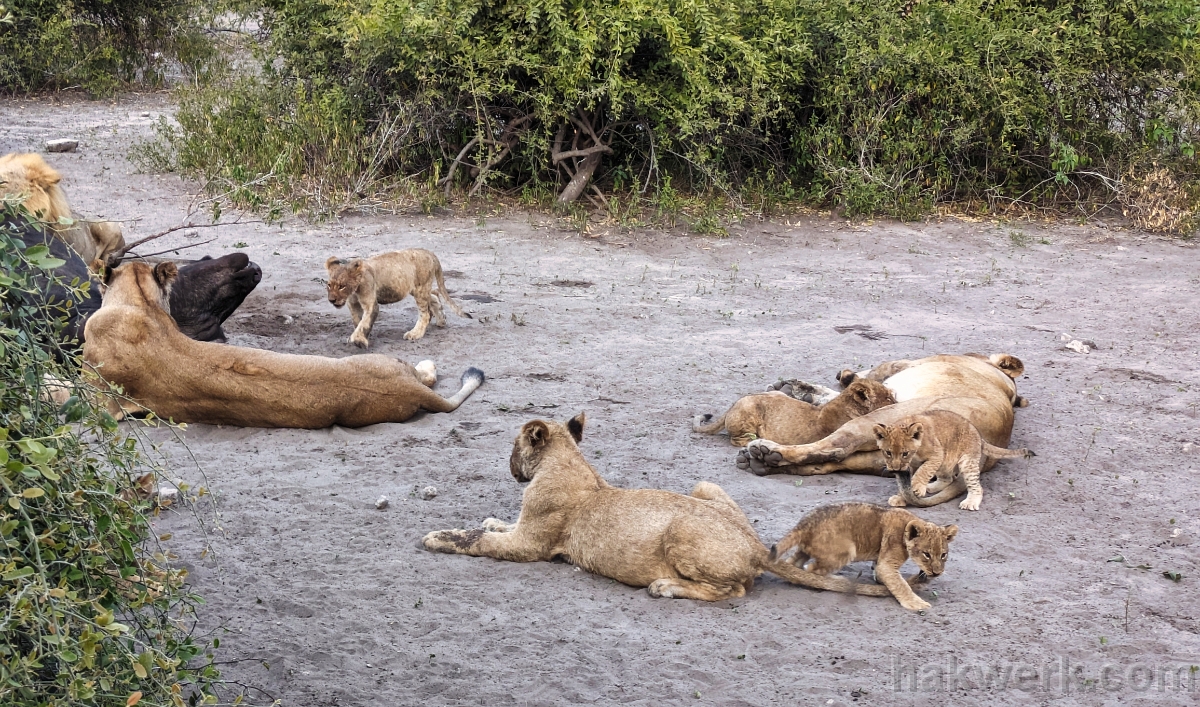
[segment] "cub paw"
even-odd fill
[[[898,495],[892,495],[888,501],[888,505],[892,507],[906,507],[906,503],[902,496]]]
[[[674,591],[676,586],[672,580],[666,579],[659,579],[650,584],[647,588],[648,594],[655,598],[675,598]]]
[[[981,499],[968,497],[959,504],[960,509],[974,511],[978,511],[981,504]]]
[[[919,611],[928,609],[932,606],[929,602],[914,596],[914,598],[902,600],[900,602],[904,608],[913,611]]]
[[[466,551],[485,531],[481,529],[475,530],[450,530],[436,531],[429,533],[423,538],[422,543],[427,550],[446,553],[460,553]]]
[[[366,337],[352,336],[349,340],[349,342],[359,348],[365,349],[369,347],[369,342]]]
[[[927,495],[928,489],[927,485],[923,483],[916,483],[914,482],[911,487],[911,489],[914,495],[919,498]]]

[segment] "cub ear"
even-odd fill
[[[326,269],[328,270],[332,269],[332,267],[345,264],[343,260],[336,256],[331,256],[326,260],[325,265]]]
[[[918,422],[909,426],[908,430],[910,435],[913,440],[919,441],[923,433],[923,424]]]
[[[853,395],[863,402],[867,402],[869,399],[868,391],[866,386],[858,385],[853,385],[854,390]]]
[[[174,262],[167,261],[158,264],[154,267],[153,274],[156,281],[161,289],[167,290],[177,277],[178,273],[178,268]]]
[[[580,412],[579,414],[569,420],[567,424],[567,428],[573,438],[577,443],[581,441],[584,427],[586,420],[586,416],[584,412]]]
[[[359,259],[352,262],[350,266],[351,271],[355,273],[361,272],[365,266],[365,261],[360,259]]]
[[[885,437],[887,433],[888,429],[885,425],[879,424],[874,426],[873,431],[877,441],[882,441]]]
[[[545,422],[540,420],[534,420],[525,424],[521,430],[520,437],[527,445],[533,448],[537,448],[543,445],[548,441],[550,434],[549,428]]]
[[[943,528],[947,542],[951,540],[957,535],[959,529],[957,525],[948,525]]]
[[[920,520],[912,520],[907,525],[905,529],[905,537],[907,541],[914,541],[920,534]]]

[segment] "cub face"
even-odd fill
[[[581,442],[583,429],[586,419],[586,415],[582,412],[563,425],[554,421],[532,420],[524,425],[516,438],[510,458],[510,472],[518,482],[532,481],[543,456],[555,439],[571,438],[575,443]]]
[[[860,378],[856,378],[846,387],[842,394],[850,400],[853,407],[859,416],[868,414],[879,408],[894,404],[896,400],[891,390],[881,383],[876,381]]]
[[[923,425],[917,422],[905,426],[876,425],[874,431],[878,448],[884,455],[887,471],[898,471],[907,467],[912,461],[916,459],[924,437]]]
[[[921,520],[913,520],[908,523],[905,529],[905,543],[910,557],[923,573],[930,577],[935,577],[943,573],[948,554],[948,545],[958,532],[957,525],[941,526]]]
[[[349,297],[356,292],[359,286],[364,268],[364,261],[357,259],[349,261],[336,257],[330,257],[325,263],[328,275],[327,292],[328,300],[337,308],[344,306]]]

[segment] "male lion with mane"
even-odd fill
[[[110,386],[119,387],[133,403],[121,403],[126,412],[147,411],[174,421],[258,427],[321,428],[337,425],[352,427],[406,420],[420,411],[453,412],[484,380],[483,372],[471,367],[462,375],[462,388],[448,400],[429,389],[437,382],[433,361],[424,361],[415,367],[382,355],[358,355],[339,359],[306,355],[296,355],[192,340],[182,334],[167,311],[170,287],[178,271],[170,261],[153,266],[134,260],[106,273],[102,307],[86,323],[83,355],[88,366]]]

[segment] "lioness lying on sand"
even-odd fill
[[[1008,446],[1014,420],[1013,407],[1023,402],[1016,392],[1015,379],[1025,370],[1020,360],[1008,354],[997,354],[987,357],[976,354],[938,355],[911,361],[888,362],[858,376],[882,381],[893,393],[898,402],[849,421],[821,440],[803,445],[784,445],[765,439],[752,440],[738,456],[738,466],[758,474],[785,473],[807,475],[844,471],[878,474],[883,473],[883,456],[877,448],[873,427],[880,424],[892,424],[908,416],[938,410],[953,412],[967,419],[989,443],[999,447]],[[843,384],[853,381],[853,377],[842,375]],[[987,462],[986,471],[995,460]]]
[[[754,439],[763,438],[782,444],[802,444],[816,441],[832,432],[850,420],[896,402],[890,390],[880,382],[863,379],[854,381],[833,400],[819,406],[802,401],[778,391],[755,394],[742,397],[723,415],[714,420],[711,414],[695,417],[692,431],[714,435],[724,429],[728,430],[731,443],[735,446],[743,447]]]
[[[378,314],[378,305],[399,302],[412,294],[419,312],[419,318],[413,328],[403,335],[406,340],[417,340],[423,337],[432,315],[438,327],[444,327],[446,322],[440,298],[458,315],[470,318],[449,296],[444,283],[440,262],[432,252],[424,249],[411,249],[375,255],[369,258],[342,259],[335,256],[327,259],[326,266],[329,277],[327,287],[328,299],[337,309],[348,304],[352,320],[356,327],[348,342],[362,348],[369,347],[369,337]],[[436,292],[431,291],[435,281],[438,287]]]
[[[28,211],[44,223],[49,230],[71,247],[88,267],[126,245],[119,223],[84,220],[72,210],[59,184],[62,178],[60,174],[46,163],[40,155],[31,153],[21,154],[13,153],[0,157],[0,194],[20,197]]]
[[[581,439],[585,417],[582,413],[565,424],[537,419],[522,426],[510,458],[510,471],[518,481],[531,483],[524,492],[520,517],[514,525],[489,517],[481,529],[435,531],[424,536],[423,543],[428,550],[488,557],[516,562],[548,561],[559,556],[584,569],[636,587],[647,587],[650,596],[715,601],[743,596],[762,572],[769,571],[792,583],[822,589],[876,596],[891,595],[886,586],[856,583],[844,578],[820,576],[784,562],[773,562],[741,509],[718,485],[700,481],[689,496],[655,489],[622,489],[611,487],[585,460],[576,443]]]
[[[862,503],[847,503],[817,508],[805,516],[770,552],[770,560],[782,559],[795,548],[794,564],[820,575],[828,575],[855,561],[875,560],[875,577],[887,587],[904,608],[915,611],[928,608],[930,604],[917,596],[900,575],[900,567],[911,558],[921,571],[920,577],[937,577],[943,572],[950,542],[959,531],[956,525],[941,527],[921,519],[907,511]]]
[[[413,366],[382,355],[359,355],[340,359],[288,354],[196,341],[183,335],[167,312],[168,291],[176,275],[176,266],[170,262],[153,266],[135,260],[108,272],[101,309],[87,321],[83,354],[87,365],[110,386],[120,387],[133,403],[124,403],[126,411],[148,411],[174,421],[259,427],[324,428],[335,424],[350,427],[406,420],[419,411],[452,412],[484,381],[483,372],[471,367],[462,375],[462,388],[448,400],[429,389],[437,380],[431,360]]]

